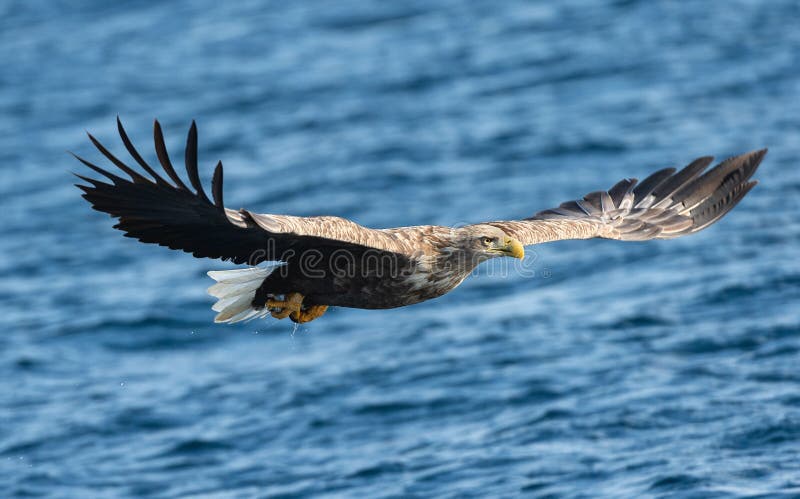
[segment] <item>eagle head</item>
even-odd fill
[[[508,256],[521,259],[524,257],[524,248],[520,241],[508,235],[500,228],[486,224],[476,224],[455,229],[455,242],[454,246],[470,260],[477,263],[500,256]]]

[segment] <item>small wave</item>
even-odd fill
[[[705,483],[704,479],[692,475],[684,474],[675,474],[657,478],[651,485],[649,490],[656,492],[672,492],[697,488]]]
[[[759,282],[745,283],[742,282],[728,285],[712,292],[705,297],[704,304],[711,305],[727,304],[749,298],[751,299],[759,295],[764,294],[782,293],[788,291],[796,293],[800,286],[800,275],[782,275]]]
[[[113,420],[113,425],[118,430],[131,431],[150,430],[148,431],[170,429],[180,426],[184,422],[170,416],[160,414],[149,408],[138,408],[124,411],[116,416]]]
[[[116,331],[132,331],[141,333],[142,329],[153,328],[160,330],[166,329],[177,329],[190,330],[204,324],[196,320],[187,320],[176,317],[149,314],[137,317],[125,318],[98,317],[90,322],[62,327],[61,330],[62,335],[93,333],[111,330]],[[192,314],[186,314],[188,318]]]
[[[546,402],[556,400],[562,397],[563,393],[562,392],[540,384],[536,384],[525,389],[506,400],[505,403],[516,405],[527,405],[535,403]]]
[[[726,448],[739,449],[747,449],[751,450],[760,447],[765,447],[773,449],[778,445],[788,443],[796,443],[800,437],[800,419],[793,417],[786,417],[779,420],[770,421],[746,428],[731,434],[724,438],[722,446]]]
[[[175,444],[163,453],[163,455],[168,456],[194,455],[198,454],[214,452],[230,449],[232,447],[225,443],[219,441],[199,438],[192,438]]]
[[[645,314],[637,314],[621,318],[616,321],[609,324],[597,326],[603,329],[617,330],[621,329],[624,330],[644,327],[667,326],[671,326],[675,324],[675,322],[660,316]]]
[[[406,468],[402,462],[392,461],[385,462],[381,462],[374,465],[370,465],[359,469],[348,475],[348,478],[374,478],[385,474],[400,473],[404,472]]]
[[[439,412],[449,407],[466,404],[470,400],[460,397],[442,397],[423,401],[398,401],[376,402],[366,403],[357,408],[355,412],[362,415],[387,415],[427,410]]]
[[[708,354],[717,353],[730,350],[747,352],[756,350],[760,344],[759,340],[755,338],[746,336],[740,336],[733,338],[695,338],[685,341],[680,342],[672,347],[669,351],[679,354]]]
[[[382,14],[377,12],[368,14],[341,16],[334,18],[330,18],[316,23],[316,27],[345,31],[354,31],[367,29],[383,25],[405,22],[423,15],[427,12],[421,11],[408,11]]]

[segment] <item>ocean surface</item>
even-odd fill
[[[104,2],[11,1],[0,3],[0,463],[0,497],[800,497],[800,4],[796,2],[504,1]],[[424,224],[451,225],[524,216],[595,190],[708,154],[723,157],[766,146],[771,149],[756,177],[762,182],[728,217],[700,234],[676,240],[633,243],[600,240],[560,242],[529,248],[525,269],[488,265],[448,296],[415,306],[383,311],[336,309],[303,327],[275,320],[215,326],[205,271],[234,267],[126,239],[81,199],[70,172],[87,172],[66,151],[101,161],[84,134],[87,129],[125,158],[113,121],[118,114],[146,158],[153,159],[152,119],[161,120],[172,156],[180,165],[187,127],[196,118],[200,136],[201,175],[206,183],[218,158],[225,162],[225,202],[259,212],[343,216],[373,227]]]

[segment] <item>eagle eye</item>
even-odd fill
[[[489,237],[485,237],[483,241],[484,243],[484,244],[488,245],[492,244],[493,240],[493,238]]]

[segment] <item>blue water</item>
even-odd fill
[[[505,496],[550,497],[797,497],[800,491],[800,8],[796,1],[677,2],[363,1],[250,2],[84,2],[16,1],[0,3],[0,296],[0,496],[109,497]],[[218,158],[226,164],[226,204],[264,212],[340,215],[367,225],[452,224],[524,216],[613,183],[706,154],[724,156],[770,146],[756,189],[722,222],[694,237],[658,242],[570,241],[529,249],[530,276],[483,271],[443,298],[404,309],[373,311],[336,309],[296,331],[288,321],[214,326],[206,270],[231,266],[136,243],[113,230],[111,218],[88,209],[68,172],[82,170],[66,150],[100,161],[82,132],[88,129],[122,155],[113,121],[120,114],[134,142],[152,159],[152,118],[160,118],[173,156],[179,160],[190,119],[198,120],[204,180]]]

